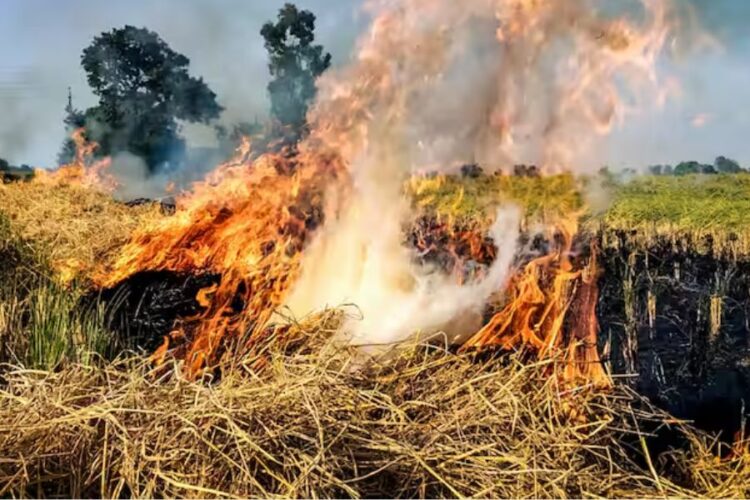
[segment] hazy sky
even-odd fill
[[[159,33],[175,49],[191,58],[191,74],[203,76],[228,110],[223,120],[230,123],[265,115],[268,109],[265,87],[267,82],[266,56],[259,30],[264,22],[274,17],[283,0],[23,0],[0,0],[0,155],[14,163],[51,166],[63,138],[62,120],[68,86],[72,87],[76,107],[83,108],[94,103],[80,66],[80,53],[97,33],[127,24],[147,27]],[[707,161],[722,153],[750,166],[750,0],[676,0],[695,3],[703,23],[723,40],[724,49],[690,56],[678,61],[664,62],[661,67],[681,80],[683,93],[664,108],[631,120],[607,140],[604,161],[614,166],[638,166],[655,163],[674,163],[686,158]],[[345,63],[367,19],[360,12],[362,0],[295,0],[298,6],[312,10],[318,17],[318,39],[334,56],[334,64]],[[193,127],[188,133],[194,143],[205,142],[208,135]]]

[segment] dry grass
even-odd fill
[[[213,383],[190,383],[171,375],[157,375],[141,362],[125,361],[102,368],[73,366],[55,373],[17,369],[6,372],[0,403],[0,495],[28,496],[247,497],[430,497],[743,496],[750,493],[747,460],[719,462],[704,470],[691,465],[707,459],[699,447],[679,459],[692,472],[690,490],[676,486],[654,469],[636,464],[624,442],[638,443],[628,395],[598,392],[589,388],[567,389],[558,385],[553,363],[523,364],[517,359],[479,359],[415,347],[384,363],[354,367],[358,362],[348,352],[319,347],[335,328],[336,316],[326,316],[303,327],[296,334],[310,337],[293,350],[264,352],[265,368],[258,374],[238,366]]]
[[[64,185],[49,185],[33,182],[0,185],[0,212],[8,216],[12,226],[25,240],[33,242],[45,256],[62,281],[88,277],[98,263],[106,262],[115,250],[126,241],[133,230],[140,225],[162,216],[157,205],[148,205],[130,208],[114,200],[108,195],[89,188]]]

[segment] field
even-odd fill
[[[0,496],[274,497],[589,497],[747,497],[750,493],[750,451],[742,437],[712,434],[712,426],[675,403],[689,393],[709,394],[728,368],[739,378],[747,373],[746,336],[748,256],[750,176],[640,177],[627,182],[600,175],[583,179],[561,175],[549,177],[481,176],[477,178],[443,177],[413,179],[405,188],[418,214],[485,228],[497,203],[513,202],[525,208],[524,232],[574,214],[582,223],[578,242],[596,242],[603,269],[598,306],[600,345],[607,370],[616,376],[614,388],[571,383],[560,376],[567,364],[562,355],[540,360],[526,352],[468,351],[415,343],[384,360],[363,359],[356,350],[327,342],[343,321],[357,310],[345,307],[302,318],[268,338],[262,347],[197,380],[186,380],[170,362],[158,366],[148,360],[150,353],[112,327],[117,301],[108,300],[95,288],[96,273],[114,259],[138,227],[171,217],[155,203],[130,208],[88,188],[28,182],[0,186]],[[695,406],[742,399],[722,393],[695,401]],[[650,378],[656,364],[662,368],[659,379]],[[637,383],[622,374],[640,374]]]

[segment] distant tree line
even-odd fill
[[[738,162],[723,156],[718,156],[713,164],[703,164],[696,161],[684,161],[675,166],[669,165],[654,165],[647,168],[646,172],[652,175],[667,176],[671,175],[678,176],[693,174],[731,174],[748,173],[750,170],[741,167]],[[536,165],[518,164],[511,169],[512,175],[518,177],[537,177],[541,175],[541,171]],[[460,176],[467,178],[478,178],[485,174],[484,170],[478,165],[473,163],[460,166]],[[626,168],[613,173],[608,167],[604,167],[599,170],[599,174],[606,177],[619,176],[633,176],[638,175],[638,171],[631,168]]]
[[[684,161],[674,166],[670,165],[655,165],[648,167],[648,172],[653,175],[671,175],[680,176],[692,174],[704,174],[708,175],[715,174],[734,174],[748,172],[748,170],[740,166],[738,162],[723,156],[718,156],[713,164],[705,164],[695,161]]]
[[[33,169],[27,165],[15,166],[9,164],[9,162],[4,159],[0,158],[0,181],[4,183],[30,179],[33,175]]]

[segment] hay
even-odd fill
[[[0,212],[0,300],[5,298],[4,293],[11,289],[24,288],[27,283],[45,271],[45,264],[36,253],[32,245],[19,236],[12,226],[10,221],[6,215]]]
[[[255,353],[224,371],[220,380],[191,383],[149,366],[137,357],[99,366],[70,365],[53,372],[3,366],[0,394],[0,496],[273,497],[579,497],[750,496],[750,454],[745,449],[723,459],[717,459],[713,440],[685,427],[689,448],[658,457],[643,454],[645,421],[661,418],[655,410],[635,410],[643,405],[623,388],[605,394],[586,387],[574,389],[558,386],[554,361],[527,365],[521,356],[476,358],[415,346],[380,364],[366,363],[353,354],[326,344],[338,318],[334,313],[293,327],[273,351]],[[87,188],[42,186],[31,183],[0,187],[0,212],[9,215],[14,232],[35,243],[64,275],[66,262],[79,262],[74,274],[84,277],[112,255],[140,223],[161,215],[157,207],[129,208]],[[13,245],[13,255],[24,255],[26,244]],[[479,199],[467,189],[461,204]],[[528,180],[529,193],[536,192],[538,180]]]
[[[297,329],[292,338],[310,337],[292,349],[262,353],[264,370],[251,371],[261,358],[249,358],[214,382],[190,383],[169,374],[158,374],[140,361],[125,361],[99,368],[72,366],[56,373],[14,369],[5,374],[7,384],[0,397],[0,495],[28,496],[177,497],[531,497],[747,495],[750,473],[722,465],[728,471],[693,491],[678,487],[658,473],[658,465],[639,466],[625,443],[638,441],[630,396],[619,393],[599,393],[588,388],[567,389],[557,385],[553,363],[525,365],[517,357],[480,359],[414,346],[384,364],[362,363],[348,351],[319,347],[335,327],[336,316],[326,316]],[[688,454],[680,462],[695,461],[695,454]]]
[[[134,229],[152,219],[163,217],[157,204],[129,207],[94,189],[69,185],[46,185],[42,183],[30,182],[0,185],[0,212],[7,216],[14,230],[27,241],[31,241],[46,258],[61,280],[67,282],[74,278],[88,278],[98,264],[107,262],[121,245],[125,243]]]

